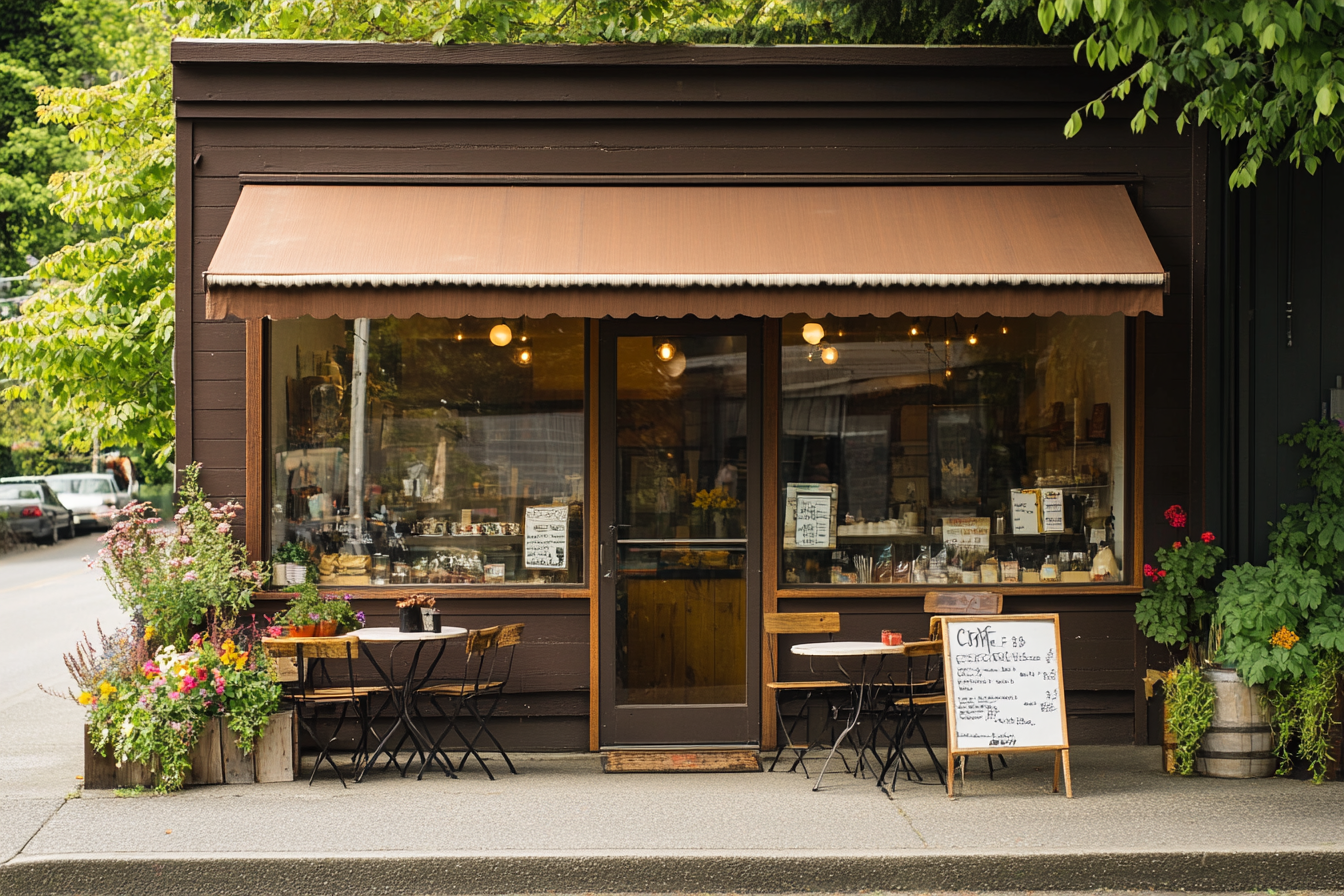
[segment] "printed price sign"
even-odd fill
[[[833,549],[835,545],[836,523],[836,499],[838,485],[830,483],[789,483],[786,487],[786,513],[783,546],[786,550],[803,549]]]
[[[544,505],[526,507],[525,513],[524,566],[529,569],[564,569],[567,565],[566,553],[568,529],[568,505],[555,506]]]

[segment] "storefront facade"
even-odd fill
[[[434,47],[193,41],[173,45],[179,139],[178,462],[201,461],[208,490],[246,501],[246,543],[263,559],[288,541],[315,547],[325,587],[355,594],[372,620],[391,621],[397,597],[431,591],[456,625],[527,622],[506,729],[518,750],[773,743],[775,725],[762,682],[802,671],[785,650],[771,669],[760,614],[780,610],[838,610],[845,638],[927,630],[927,592],[998,590],[1006,612],[1061,612],[1071,734],[1075,742],[1146,743],[1150,726],[1141,680],[1149,659],[1131,618],[1146,551],[1166,540],[1164,508],[1199,503],[1202,309],[1203,143],[1162,129],[1138,138],[1121,122],[1100,122],[1066,142],[1059,122],[1103,85],[1057,50],[862,48]]]

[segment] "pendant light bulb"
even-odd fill
[[[464,332],[460,325],[459,325],[454,334],[454,340],[458,342],[462,342],[464,340],[465,336]]]
[[[950,367],[945,370],[945,378],[950,379],[953,377],[953,372]]]
[[[911,327],[909,331],[909,335],[914,336],[919,335],[919,330],[917,325]]]
[[[825,336],[825,331],[821,324],[814,322],[810,322],[805,324],[802,328],[801,334],[804,341],[810,345],[816,345],[820,343]]]
[[[1008,333],[1008,328],[1006,325],[1001,328],[1001,333],[1005,335]]]
[[[672,360],[677,353],[676,347],[670,342],[665,341],[658,345],[655,351],[658,358],[664,362],[668,362]]]
[[[978,336],[974,333],[969,336],[968,337],[967,341],[969,345],[976,345],[978,342]]]
[[[838,360],[839,355],[837,347],[827,345],[821,348],[820,356],[824,364],[829,365],[834,365]]]
[[[516,365],[522,367],[530,366],[533,360],[533,351],[531,347],[523,345],[516,348],[513,354],[513,360]]]
[[[508,345],[512,340],[513,336],[511,328],[506,324],[502,322],[492,328],[489,335],[490,340],[494,345],[502,347]]]

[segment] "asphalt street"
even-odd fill
[[[86,534],[52,547],[30,545],[0,557],[0,691],[0,811],[10,818],[13,811],[27,817],[77,788],[82,770],[82,708],[70,701],[58,699],[41,691],[39,685],[63,692],[71,683],[61,658],[87,632],[96,639],[95,626],[100,622],[110,631],[127,620],[95,572],[82,559],[96,554],[99,546],[97,534]],[[0,841],[4,840],[11,825],[0,825]]]

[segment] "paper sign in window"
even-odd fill
[[[568,530],[568,505],[552,506],[542,505],[526,507],[525,513],[524,566],[529,569],[565,569],[567,564],[566,554]]]

